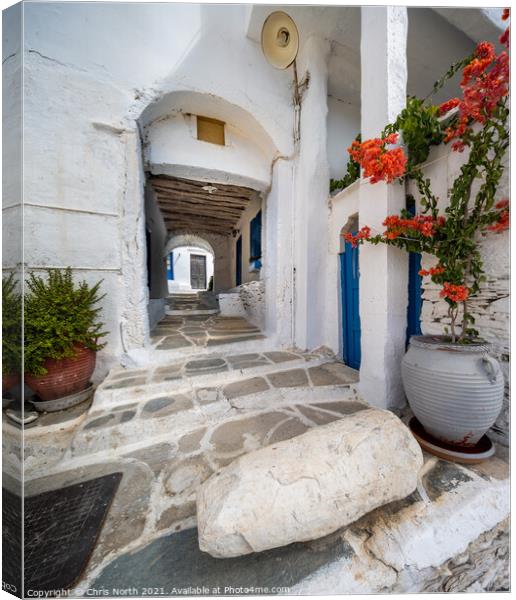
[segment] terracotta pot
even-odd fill
[[[482,344],[462,345],[447,343],[442,336],[413,336],[410,341],[410,347],[402,361],[402,378],[405,391],[411,409],[428,434],[445,443],[463,447],[473,447],[494,423],[502,407],[504,390],[504,380],[499,363],[488,354],[488,345]]]
[[[19,382],[20,377],[19,373],[14,373],[6,374],[2,374],[2,390],[5,394],[7,392]]]
[[[88,385],[96,364],[96,353],[93,351],[80,345],[73,346],[77,354],[72,358],[66,358],[58,360],[48,359],[44,362],[44,367],[48,370],[45,375],[35,376],[25,373],[25,383],[38,395],[40,399],[46,401],[64,397],[84,390]]]

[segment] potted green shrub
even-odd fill
[[[492,43],[480,42],[472,55],[453,65],[445,76],[435,84],[434,91],[441,89],[447,79],[462,71],[462,98],[454,98],[438,106],[416,98],[409,98],[406,106],[394,123],[387,125],[380,138],[353,142],[349,150],[351,157],[363,168],[363,175],[372,183],[411,179],[415,182],[419,195],[420,214],[414,215],[405,210],[398,215],[389,215],[383,223],[384,231],[376,234],[367,225],[355,234],[345,234],[345,240],[355,245],[365,243],[392,245],[409,252],[426,253],[435,257],[435,265],[419,272],[441,287],[440,295],[448,305],[449,329],[445,328],[442,336],[414,336],[402,363],[402,378],[409,405],[427,433],[444,443],[462,447],[474,447],[495,421],[502,407],[504,382],[499,363],[488,355],[488,346],[478,337],[469,303],[480,291],[485,276],[479,243],[484,236],[500,233],[509,227],[509,201],[497,198],[498,185],[504,170],[503,160],[509,145],[509,56],[505,50],[497,54]],[[468,156],[448,192],[448,203],[442,203],[432,192],[430,179],[424,176],[421,165],[427,160],[431,145],[451,142],[453,152],[467,151]],[[405,147],[396,146],[401,132]],[[507,31],[499,41],[508,46]]]
[[[96,363],[96,352],[106,345],[98,342],[107,333],[102,331],[103,325],[98,319],[100,307],[96,306],[105,295],[99,296],[100,281],[91,287],[87,282],[74,283],[71,268],[61,270],[48,270],[46,278],[30,273],[26,283],[27,290],[24,301],[24,367],[26,384],[44,401],[70,396],[87,388]]]
[[[21,296],[16,290],[17,282],[13,273],[6,277],[2,278],[2,389],[4,393],[8,391],[17,383],[19,379],[21,359],[21,330],[22,324],[21,313],[22,309]]]

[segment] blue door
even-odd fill
[[[240,236],[236,243],[236,287],[242,283],[242,236]]]
[[[346,243],[344,252],[340,254],[341,266],[342,321],[343,331],[343,361],[349,366],[355,369],[359,369],[361,360],[361,332],[359,310],[359,247],[353,248],[350,243]]]
[[[408,295],[407,318],[406,345],[408,346],[411,335],[421,335],[420,319],[422,304],[422,278],[419,272],[421,269],[421,253],[409,253],[409,274]],[[407,210],[411,215],[415,215],[416,209],[413,199],[407,206]]]
[[[409,253],[409,273],[408,296],[407,319],[406,344],[408,345],[411,335],[421,335],[421,322],[420,318],[422,305],[422,278],[419,272],[421,269],[421,254],[417,253]]]
[[[168,280],[174,280],[174,253],[172,252],[168,255],[167,266],[167,274]]]

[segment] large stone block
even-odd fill
[[[197,494],[197,511],[200,549],[216,557],[232,557],[323,537],[348,524],[381,505],[404,498],[416,489],[418,472],[423,464],[422,452],[409,431],[396,416],[386,410],[366,409],[293,438],[244,455],[205,481]]]

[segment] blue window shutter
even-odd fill
[[[250,261],[257,261],[261,258],[262,254],[261,236],[262,232],[262,211],[260,210],[251,222],[250,225]]]
[[[169,255],[169,259],[168,278],[170,280],[174,280],[174,254],[172,251]]]

